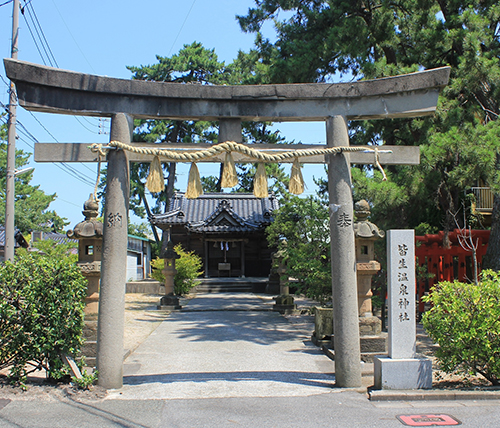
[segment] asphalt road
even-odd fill
[[[316,427],[359,427],[388,428],[405,426],[397,419],[397,415],[434,414],[447,414],[461,421],[463,427],[500,427],[500,404],[497,400],[438,402],[371,402],[363,395],[349,390],[316,395],[288,397],[269,397],[189,399],[104,400],[97,402],[81,402],[69,400],[53,401],[38,400],[34,401],[14,400],[9,403],[0,403],[5,406],[0,411],[0,427],[28,427],[39,428],[80,427],[84,428],[109,427],[192,427],[215,427],[219,428],[232,427]]]

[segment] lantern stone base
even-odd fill
[[[158,310],[178,310],[182,308],[182,307],[179,303],[179,297],[172,294],[162,296],[159,303],[157,307]]]
[[[387,354],[387,333],[381,331],[382,324],[380,318],[373,316],[359,317],[361,360],[369,363],[373,362],[373,358],[382,354]],[[327,308],[315,307],[315,330],[311,337],[311,341],[317,346],[322,347],[329,357],[334,359],[333,312],[333,308]]]
[[[431,360],[424,358],[395,359],[379,356],[374,358],[374,385],[375,389],[403,390],[418,389],[428,389],[432,388],[432,364]]]
[[[312,335],[311,339],[313,343],[317,346],[330,345],[333,332],[333,308],[314,307],[315,321],[315,329]]]
[[[374,359],[378,357],[384,357],[381,354],[387,353],[387,333],[381,333],[380,335],[372,336],[361,336],[360,339],[361,361],[368,363],[374,362]],[[321,346],[323,350],[330,359],[335,360],[334,343],[334,337],[332,336],[331,340],[327,343],[322,342],[317,346]]]
[[[375,316],[365,316],[359,318],[360,336],[367,336],[380,335],[382,331],[382,324],[381,319]]]
[[[276,302],[273,306],[273,311],[279,312],[282,314],[293,314],[297,309],[293,296],[289,295],[281,295],[276,298]]]

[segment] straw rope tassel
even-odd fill
[[[199,171],[197,165],[193,162],[191,165],[189,173],[188,184],[187,189],[185,194],[186,198],[190,199],[194,199],[203,194],[203,191]]]
[[[292,166],[290,179],[289,184],[289,192],[296,195],[302,194],[304,191],[304,182],[298,157],[294,161]]]
[[[234,160],[232,156],[230,151],[226,152],[221,183],[221,188],[230,188],[236,186],[238,183],[238,179],[235,165]]]
[[[158,193],[163,191],[165,185],[164,180],[163,172],[160,160],[158,156],[155,156],[153,160],[150,165],[149,172],[147,179],[146,184],[147,189],[152,193]]]
[[[258,163],[257,170],[254,179],[254,187],[253,194],[258,198],[268,198],[268,193],[267,176],[264,163]]]
[[[387,177],[385,172],[383,168],[380,163],[380,160],[379,151],[377,147],[374,148],[375,160],[375,164],[381,172],[382,174],[382,181],[387,181]]]

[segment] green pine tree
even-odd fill
[[[482,180],[488,183],[495,192],[492,230],[486,264],[500,271],[500,157],[499,153],[500,47],[500,4],[493,0],[447,0],[345,1],[261,0],[244,16],[238,17],[243,31],[256,33],[256,45],[253,54],[264,64],[268,65],[269,80],[273,82],[330,82],[341,76],[352,78],[376,78],[443,66],[451,66],[450,84],[442,92],[435,117],[352,123],[352,144],[387,144],[420,145],[422,153],[421,163],[418,167],[388,166],[389,183],[381,182],[379,174],[370,168],[360,167],[353,173],[356,198],[366,197],[375,206],[372,218],[375,222],[383,221],[391,227],[408,227],[452,230],[455,226],[454,215],[461,209],[465,190]],[[269,21],[274,22],[277,40],[273,43],[261,34],[262,25]]]

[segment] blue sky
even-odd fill
[[[183,2],[167,0],[161,1],[129,1],[89,0],[82,2],[71,0],[21,0],[21,6],[27,5],[24,16],[20,14],[19,59],[35,63],[51,65],[56,61],[58,67],[79,72],[122,78],[131,78],[126,65],[147,65],[156,62],[155,55],[168,56],[175,54],[185,45],[197,40],[207,48],[215,49],[219,59],[229,63],[235,58],[239,50],[248,51],[253,45],[254,35],[242,33],[234,16],[245,14],[254,4],[253,0],[187,0]],[[33,153],[33,137],[39,142],[62,142],[107,143],[109,135],[99,133],[100,127],[109,132],[109,122],[100,122],[98,118],[77,118],[70,116],[28,112],[18,107],[18,139],[16,148]],[[73,171],[68,172],[67,168],[57,164],[43,164],[30,161],[35,170],[32,184],[38,184],[48,194],[57,193],[57,199],[49,207],[70,221],[69,229],[84,218],[81,213],[83,203],[93,191],[97,166],[93,164],[69,164]],[[276,124],[288,139],[310,143],[325,142],[324,123]],[[2,58],[10,57],[12,22],[12,2],[0,7],[0,52]],[[304,173],[308,194],[314,193],[315,187],[311,176],[324,176],[322,165],[306,166]],[[3,64],[0,68],[0,103],[8,104],[7,81]],[[177,187],[185,191],[188,166],[179,168]],[[218,165],[200,165],[200,173],[207,175],[219,169]],[[45,39],[50,50],[42,47],[39,37]],[[272,36],[272,28],[268,27],[268,34]],[[140,222],[138,218],[132,218],[132,222]]]

